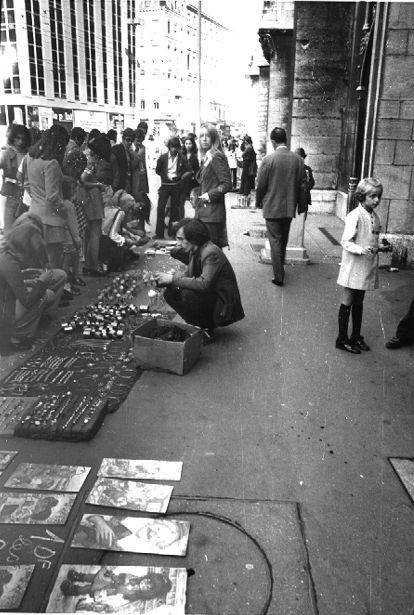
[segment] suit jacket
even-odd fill
[[[290,151],[285,147],[279,147],[271,154],[265,157],[262,162],[258,174],[256,192],[256,205],[263,208],[263,217],[271,219],[286,218],[291,218],[295,217],[301,186],[306,178],[303,159],[297,154]]]
[[[124,146],[121,142],[120,144],[114,145],[111,150],[111,162],[113,178],[112,181],[112,187],[115,193],[118,189],[123,189],[130,193],[131,189],[131,159]]]
[[[245,318],[237,282],[233,268],[222,250],[209,240],[194,253],[190,255],[180,248],[176,248],[171,251],[172,256],[189,265],[185,274],[174,274],[172,286],[176,288],[185,288],[198,292],[215,293],[218,297],[214,308],[213,321],[216,326],[224,326]]]
[[[227,158],[223,152],[219,151],[212,156],[210,162],[206,165],[202,165],[197,177],[197,179],[200,184],[200,194],[208,193],[210,201],[210,203],[198,203],[196,207],[195,217],[202,220],[207,223],[219,223],[225,221],[226,217],[225,206],[225,194],[232,189],[232,182],[230,170]]]
[[[157,161],[156,168],[156,173],[161,176],[161,184],[174,184],[179,182],[184,173],[191,171],[188,164],[185,156],[180,152],[177,153],[177,161],[176,174],[177,180],[173,181],[168,178],[168,158],[169,152],[160,155]]]

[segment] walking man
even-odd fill
[[[295,216],[298,205],[300,190],[306,177],[303,160],[299,155],[288,150],[287,145],[287,138],[285,130],[277,127],[272,130],[270,137],[275,151],[263,159],[258,174],[256,192],[256,206],[263,209],[271,252],[271,256],[274,275],[272,283],[278,286],[283,286],[284,280],[284,262],[291,221]]]

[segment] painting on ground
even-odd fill
[[[91,468],[90,467],[57,465],[21,463],[10,477],[5,484],[6,487],[13,488],[74,492],[78,492],[82,486]]]
[[[187,548],[190,525],[188,521],[179,521],[168,518],[156,518],[113,516],[93,514],[84,514],[74,535],[71,546],[79,548],[96,549],[166,555],[184,556]]]
[[[85,612],[160,615],[184,615],[187,572],[185,568],[172,568],[141,566],[94,566],[65,564],[61,567],[50,597],[46,612],[61,613]]]
[[[19,492],[0,492],[0,523],[7,524],[38,524],[61,525],[65,524],[76,497],[74,494],[47,494]]]
[[[104,458],[100,468],[98,474],[103,476],[130,479],[141,479],[175,481],[180,481],[182,472],[182,462],[151,460],[139,460],[108,458]]]
[[[168,506],[173,489],[173,487],[168,485],[155,484],[126,480],[99,477],[86,500],[86,503],[102,506],[133,510],[146,512],[163,513],[167,511]]]

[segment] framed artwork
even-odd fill
[[[20,605],[30,580],[32,573],[34,569],[34,565],[21,565],[17,566],[0,566],[0,610],[6,610],[17,609]]]
[[[5,470],[12,460],[18,453],[18,451],[0,451],[0,470]]]

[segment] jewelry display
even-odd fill
[[[13,435],[14,433],[15,427],[21,419],[21,418],[30,408],[37,399],[33,397],[14,397],[0,396],[0,435]]]

